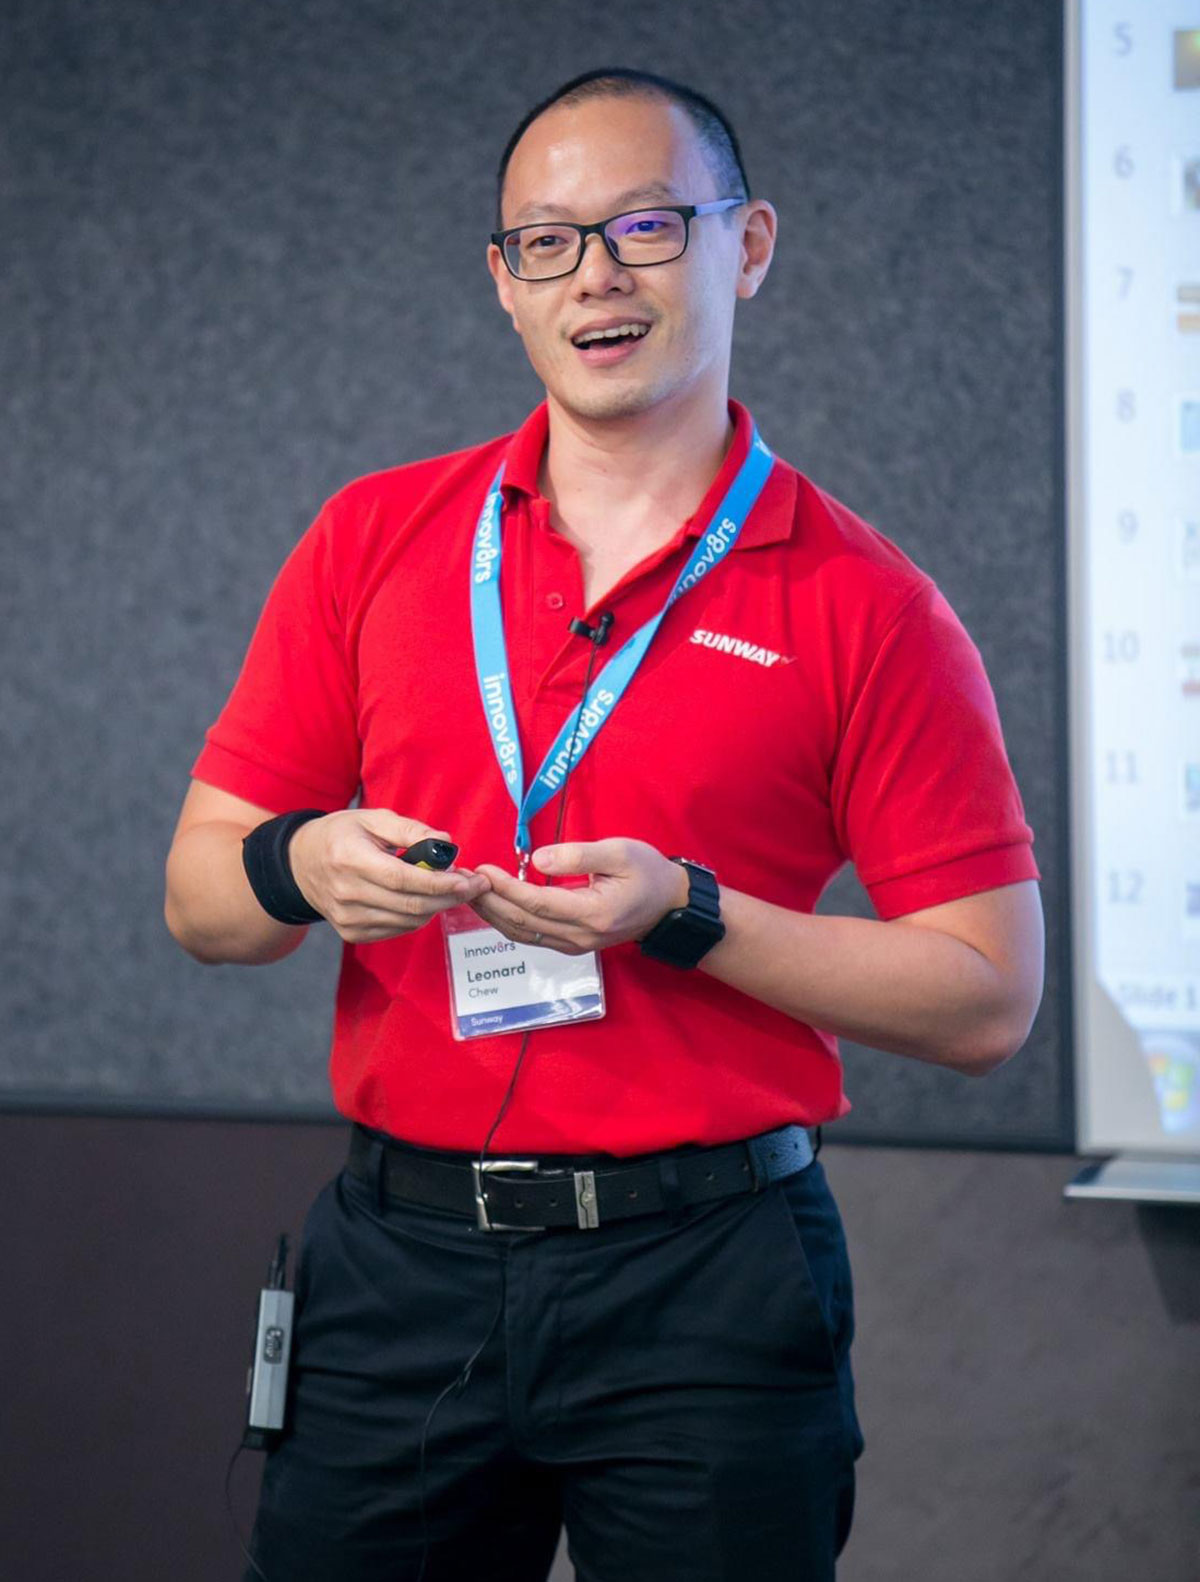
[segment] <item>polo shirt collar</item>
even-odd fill
[[[796,483],[792,470],[778,460],[737,541],[736,550],[786,540],[791,534]],[[501,483],[502,490],[520,492],[535,500],[540,499],[538,475],[549,432],[548,402],[544,401],[535,408],[510,440]],[[698,537],[731,484],[751,445],[752,421],[747,407],[730,397],[727,408],[736,428],[730,448],[715,479],[692,517],[682,527],[687,536]]]

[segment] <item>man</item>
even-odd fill
[[[852,1289],[839,1217],[806,1131],[845,1113],[836,1036],[982,1076],[1023,1044],[1041,996],[1042,923],[1031,840],[979,654],[928,577],[883,537],[772,453],[728,388],[734,306],[761,286],[775,247],[776,211],[750,195],[734,134],[710,101],[664,79],[614,69],[575,79],[525,117],[506,150],[488,267],[547,397],[514,436],[358,480],[330,500],[279,573],[234,691],[198,758],[168,862],[167,924],[200,961],[270,963],[298,948],[310,919],[325,918],[344,940],[331,1071],[337,1107],[355,1123],[348,1169],[320,1195],[304,1228],[290,1431],[267,1461],[256,1533],[257,1568],[272,1581],[545,1577],[562,1523],[580,1582],[829,1579],[850,1527],[859,1434],[849,1365]],[[881,920],[813,916],[819,893],[847,857],[855,862]],[[457,842],[464,861],[444,871],[397,859],[429,838]]]

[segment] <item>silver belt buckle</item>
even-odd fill
[[[544,1230],[549,1227],[537,1225],[510,1225],[491,1219],[483,1189],[483,1172],[513,1170],[530,1172],[539,1169],[539,1161],[522,1160],[486,1159],[472,1162],[477,1227],[481,1230]],[[594,1172],[587,1170],[576,1170],[572,1173],[578,1228],[599,1228],[599,1222]]]
[[[485,1159],[481,1162],[477,1160],[472,1163],[477,1226],[481,1230],[542,1230],[548,1228],[543,1226],[513,1226],[494,1221],[489,1217],[488,1208],[483,1189],[483,1173],[511,1170],[529,1172],[538,1170],[538,1160]]]

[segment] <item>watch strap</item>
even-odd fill
[[[703,865],[679,856],[673,856],[669,859],[683,867],[689,877],[689,894],[686,906],[669,911],[640,942],[641,953],[682,969],[694,968],[707,952],[725,936],[725,926],[720,917],[719,889],[714,871]]]

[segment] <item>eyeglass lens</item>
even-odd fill
[[[674,212],[646,210],[616,217],[607,224],[604,231],[622,263],[633,265],[667,262],[684,252],[686,238],[686,221]],[[577,231],[548,222],[521,228],[506,240],[505,251],[510,264],[521,278],[536,279],[568,272],[574,268],[580,253],[582,239]]]

